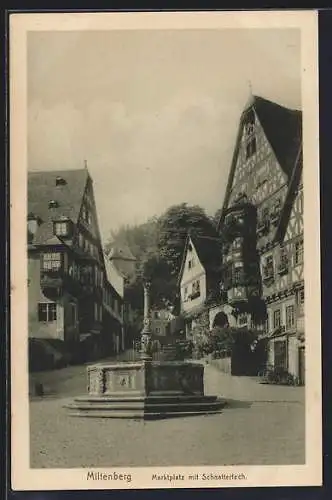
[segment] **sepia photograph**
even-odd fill
[[[316,12],[260,12],[190,13],[54,14],[16,15],[12,16],[10,57],[11,113],[11,202],[12,320],[11,343],[12,371],[12,479],[19,489],[100,489],[300,485],[321,485],[320,284],[317,29]]]

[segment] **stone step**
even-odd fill
[[[145,396],[122,396],[116,395],[108,397],[109,396],[90,396],[88,395],[75,398],[74,401],[76,403],[99,403],[103,404],[108,403],[125,402],[139,402],[147,404],[174,404],[191,403],[210,402],[214,402],[217,400],[217,396],[193,395],[180,395],[175,396],[165,395],[152,395],[147,397]]]
[[[216,410],[194,411],[164,412],[166,413],[158,412],[134,411],[118,411],[108,412],[104,410],[96,410],[80,411],[69,413],[69,416],[73,417],[104,418],[130,419],[143,420],[153,420],[184,417],[197,416],[201,416],[216,415],[221,413],[221,410]]]
[[[220,412],[225,405],[224,401],[214,398],[214,400],[201,398],[196,401],[188,401],[164,402],[160,401],[156,402],[147,401],[143,399],[138,399],[123,401],[119,400],[107,401],[90,401],[85,398],[81,400],[76,399],[72,404],[66,405],[70,416],[96,416],[115,417],[122,418],[123,415],[131,416],[131,418],[145,418],[145,416],[171,415],[198,414],[209,412]]]
[[[221,406],[221,402],[200,402],[194,403],[172,404],[145,404],[141,402],[132,402],[122,403],[118,402],[114,403],[106,403],[102,404],[94,403],[87,403],[73,403],[70,405],[66,406],[66,408],[71,409],[103,409],[113,411],[113,409],[124,409],[139,408],[143,408],[151,410],[154,409],[160,411],[160,409],[172,409],[172,411],[177,411],[181,409],[188,408],[192,409],[194,408],[217,407]]]

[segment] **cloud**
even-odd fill
[[[181,202],[198,203],[212,213],[222,205],[240,113],[247,98],[249,78],[256,93],[286,105],[298,104],[300,92],[299,45],[296,34],[251,31],[245,35],[238,30],[233,32],[207,30],[201,33],[185,29],[185,32],[131,32],[63,34],[47,33],[30,34],[28,74],[29,85],[28,134],[29,169],[82,168],[86,159],[94,182],[96,199],[102,234],[107,235],[111,229],[125,223],[140,222],[155,214],[159,214],[172,204]],[[295,48],[287,49],[286,43],[295,44]]]
[[[207,98],[200,100],[195,95],[182,100],[176,99],[154,112],[137,114],[130,112],[123,103],[94,101],[84,110],[78,110],[71,102],[61,103],[45,109],[40,102],[34,100],[29,109],[29,168],[36,169],[78,168],[87,159],[90,171],[95,181],[97,200],[103,232],[107,232],[109,228],[131,220],[134,213],[137,221],[144,221],[149,215],[161,213],[170,204],[184,201],[199,202],[204,206],[209,198],[209,190],[219,176],[218,171],[222,166],[223,138],[227,143],[231,134],[228,124],[230,120],[223,122],[220,107]],[[217,209],[215,202],[207,204],[209,209]]]

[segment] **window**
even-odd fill
[[[241,267],[236,267],[235,269],[234,267],[234,272],[233,276],[234,280],[234,284],[236,285],[240,284],[243,277],[243,268]]]
[[[274,364],[275,368],[285,370],[287,369],[287,345],[286,341],[278,341],[274,343]]]
[[[62,222],[55,222],[54,225],[54,231],[55,235],[60,236],[66,236],[68,233],[68,222],[66,221]]]
[[[252,112],[251,114],[248,121],[249,122],[245,125],[245,129],[246,137],[250,137],[254,134],[255,130],[255,118]]]
[[[85,285],[93,285],[94,280],[93,279],[93,267],[91,266],[82,266],[81,269],[81,274],[82,280]]]
[[[260,213],[257,223],[259,232],[260,231],[265,231],[268,229],[269,223],[270,218],[269,211],[268,207],[264,207]]]
[[[267,221],[269,218],[269,211],[268,207],[264,207],[262,211],[262,221]]]
[[[288,254],[286,248],[282,247],[280,249],[280,261],[282,262],[284,261],[288,261]]]
[[[273,321],[274,329],[276,329],[280,327],[281,325],[281,316],[280,309],[278,309],[274,311],[273,317]]]
[[[255,154],[257,149],[256,143],[256,139],[257,138],[253,137],[249,140],[248,141],[246,147],[246,159],[248,159]]]
[[[85,240],[84,235],[83,237],[82,233],[79,233],[78,236],[78,244],[80,248],[84,248]]]
[[[289,329],[293,327],[294,327],[295,323],[294,308],[294,306],[292,305],[286,307],[286,328]]]
[[[56,208],[60,207],[59,206],[59,203],[55,200],[50,200],[48,205],[49,209]]]
[[[235,238],[233,242],[232,247],[235,250],[237,250],[241,248],[242,240],[241,238]]]
[[[195,263],[193,256],[188,262],[188,268],[190,269],[194,267]]]
[[[86,224],[87,223],[89,225],[91,224],[91,220],[92,220],[91,214],[89,210],[86,205],[83,205],[82,208],[82,218]]]
[[[255,126],[255,116],[253,112],[251,112],[248,117],[248,120],[245,126],[245,130],[246,152],[246,157],[247,159],[251,157],[256,151],[256,147]]]
[[[287,271],[288,267],[288,254],[285,248],[281,248],[280,251],[279,270],[281,273],[283,270]]]
[[[265,258],[265,265],[263,270],[263,274],[265,278],[268,278],[273,277],[274,273],[274,267],[273,256],[271,255]]]
[[[35,216],[31,216],[30,220],[29,218],[28,221],[28,233],[29,233],[33,236],[35,235],[39,224],[39,222],[37,218],[31,218]]]
[[[243,313],[245,314],[240,314],[238,318],[238,325],[240,326],[247,325],[248,321],[247,320],[247,314]]]
[[[194,282],[193,281],[192,288],[192,299],[196,298],[200,296],[200,281],[198,280]]]
[[[265,264],[267,268],[272,268],[273,270],[273,256],[271,255],[266,257]]]
[[[294,255],[295,265],[298,265],[302,263],[303,261],[303,240],[300,240],[295,243],[295,253]]]
[[[187,285],[184,289],[184,301],[186,301],[188,297],[188,289]]]
[[[70,306],[71,312],[70,317],[71,315],[71,324],[75,325],[77,321],[77,308],[75,303],[71,303]]]
[[[160,334],[161,330],[160,327],[156,327],[155,330],[155,332],[157,335]]]
[[[56,303],[39,303],[38,306],[38,320],[41,322],[49,322],[54,321],[57,319],[56,308]]]
[[[281,199],[279,198],[275,201],[274,208],[275,211],[279,211],[281,207]]]
[[[42,270],[47,271],[57,271],[61,269],[62,262],[61,261],[61,254],[59,253],[44,253],[46,254],[42,254]]]
[[[303,289],[299,291],[298,294],[298,303],[299,305],[303,305],[304,303],[304,289]]]
[[[95,285],[98,287],[102,285],[102,281],[101,272],[97,266],[94,267],[95,273]]]
[[[101,306],[97,303],[95,303],[94,306],[94,317],[95,321],[97,321],[101,322],[102,320],[102,306]]]

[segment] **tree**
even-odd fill
[[[217,210],[214,215],[212,219],[215,226],[217,229],[217,227],[219,223],[220,219],[223,209],[224,208],[221,208]]]
[[[216,229],[212,219],[207,216],[203,208],[196,205],[189,206],[185,202],[171,207],[159,217],[153,217],[144,224],[129,226],[122,226],[117,232],[113,232],[111,236],[112,241],[107,244],[108,251],[114,245],[123,245],[129,248],[137,260],[136,270],[133,276],[128,277],[126,285],[128,299],[134,308],[143,312],[143,279],[148,279],[152,282],[151,291],[151,306],[158,307],[178,306],[178,286],[177,281],[183,256],[185,243],[188,231],[197,236],[217,237]]]
[[[203,208],[197,205],[188,206],[187,203],[171,206],[160,218],[159,221],[159,234],[158,247],[161,258],[165,260],[169,267],[171,275],[176,280],[180,271],[184,248],[186,239],[189,231],[194,236],[217,237],[216,229],[211,219],[206,214]]]
[[[153,217],[144,223],[139,225],[123,225],[116,231],[112,231],[109,240],[106,245],[106,251],[109,252],[112,247],[128,247],[136,258],[140,260],[144,254],[157,250],[158,240],[158,217]]]

